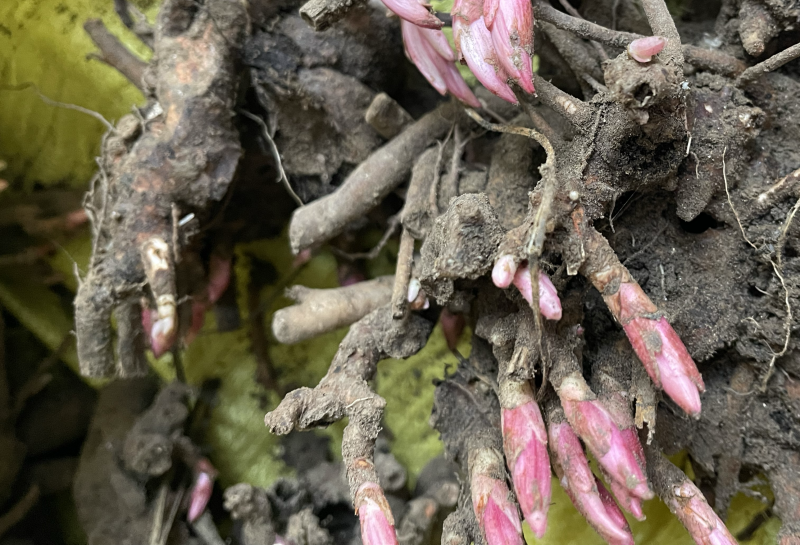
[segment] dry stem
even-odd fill
[[[291,247],[295,253],[303,249],[330,239],[345,230],[348,224],[365,215],[398,185],[404,181],[415,159],[429,146],[444,135],[451,126],[457,112],[454,103],[445,103],[411,125],[398,136],[374,152],[353,171],[335,192],[310,203],[294,212],[289,229]]]
[[[393,323],[390,306],[386,305],[374,311],[354,324],[341,343],[326,375],[314,389],[302,388],[288,394],[277,408],[265,416],[265,423],[273,433],[284,435],[293,430],[305,430],[328,425],[347,416],[348,423],[344,431],[342,450],[352,497],[355,498],[358,487],[367,482],[379,483],[373,460],[375,441],[380,430],[380,421],[386,401],[371,390],[368,381],[373,378],[379,361],[385,357],[406,358],[420,350],[427,341],[432,324],[414,314],[398,328]]]
[[[414,239],[410,232],[404,228],[401,235],[400,244],[398,253],[396,271],[394,279],[394,285],[391,297],[392,311],[392,315],[394,319],[401,319],[405,317],[408,309],[408,291],[412,270],[414,246]]]
[[[312,289],[296,285],[288,290],[286,295],[299,303],[279,310],[273,316],[272,330],[277,340],[282,343],[291,344],[305,340],[356,322],[374,310],[388,303],[391,297],[393,280],[393,276],[384,276],[371,280],[357,283],[350,286],[331,289]]]
[[[100,55],[94,55],[94,57],[114,68],[118,71],[143,92],[147,93],[147,86],[144,81],[144,77],[149,64],[141,60],[132,53],[112,34],[108,30],[102,21],[98,19],[89,19],[84,24],[84,29],[95,44],[100,50]]]
[[[754,81],[764,74],[773,71],[796,58],[800,57],[800,43],[798,43],[747,69],[739,75],[735,82],[737,86],[742,87]]]

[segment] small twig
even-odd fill
[[[364,4],[366,0],[309,0],[300,8],[299,12],[303,20],[317,31],[322,31],[341,19],[352,9]]]
[[[167,483],[162,483],[160,487],[154,508],[153,520],[148,543],[151,545],[160,545],[160,540],[161,530],[163,523],[164,511],[166,504],[166,500],[168,489]]]
[[[795,184],[800,183],[800,168],[798,168],[774,184],[767,190],[761,193],[757,198],[758,205],[761,206],[768,204],[773,195],[779,195],[783,193],[785,189],[790,189]]]
[[[327,289],[312,289],[302,286],[294,286],[286,291],[286,296],[295,300],[296,304],[276,311],[272,319],[272,330],[275,337],[281,343],[291,344],[329,332],[352,324],[376,309],[387,304],[391,301],[394,280],[392,276],[382,276],[377,278],[342,287]]]
[[[100,19],[89,19],[84,24],[84,29],[100,51],[100,55],[90,55],[115,69],[142,91],[146,92],[147,87],[143,80],[149,64],[137,57],[130,51],[112,34],[108,30]]]
[[[572,6],[568,0],[559,0],[560,3],[569,14],[579,19],[584,19],[577,9]],[[589,41],[596,50],[600,56],[601,60],[609,60],[609,56],[599,43],[593,40]]]
[[[800,57],[800,42],[792,46],[753,66],[748,68],[742,72],[736,80],[735,84],[740,87],[747,85],[766,73],[773,71],[796,58]]]
[[[438,143],[438,152],[433,174],[433,180],[430,187],[429,202],[433,219],[439,215],[438,197],[438,193],[440,177],[440,173],[443,160],[444,150],[455,130],[456,124],[454,123],[448,132],[444,140]]]
[[[583,101],[563,91],[538,75],[534,73],[533,78],[533,82],[536,88],[537,94],[541,101],[559,114],[581,131],[586,131],[590,128],[594,118],[594,108]]]
[[[217,528],[214,522],[210,512],[206,510],[198,519],[191,524],[192,528],[203,543],[207,545],[225,545],[226,543],[220,536]]]
[[[767,372],[762,380],[761,389],[762,393],[766,391],[767,384],[773,373],[776,360],[787,352],[791,335],[791,325],[793,318],[790,300],[790,293],[782,273],[782,244],[785,240],[785,236],[800,205],[800,198],[795,205],[786,220],[776,248],[778,263],[769,255],[768,259],[783,288],[786,311],[784,322],[785,337],[783,346],[780,352],[776,353],[770,348],[772,353]],[[729,191],[726,169],[725,155],[727,151],[727,145],[722,153],[723,177],[727,199],[744,239],[757,253],[760,249],[747,237],[739,215],[734,206]]]
[[[161,530],[159,538],[159,545],[166,545],[172,527],[185,492],[185,486],[180,486],[176,492],[170,511]]]
[[[395,319],[401,319],[405,317],[408,305],[408,290],[411,277],[413,261],[414,239],[408,230],[404,228],[401,235],[400,245],[397,259],[397,263],[392,296],[392,317]]]
[[[40,494],[39,485],[33,484],[28,491],[10,510],[0,517],[0,537],[25,517],[30,510],[38,501]]]
[[[290,244],[295,254],[301,250],[328,240],[343,232],[351,222],[362,218],[399,185],[405,181],[415,161],[433,143],[444,136],[451,127],[458,108],[453,102],[445,102],[412,124],[390,141],[374,151],[354,169],[334,192],[307,204],[294,212],[289,227]]]
[[[269,146],[279,174],[276,181],[283,184],[288,193],[299,206],[304,206],[303,202],[295,192],[291,186],[287,175],[283,167],[279,151],[270,133],[270,130],[265,121],[259,117],[245,110],[240,109],[239,113],[259,124],[262,129],[262,133]]]

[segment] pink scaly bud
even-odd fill
[[[192,320],[190,325],[184,336],[183,341],[187,346],[195,340],[204,325],[206,311],[208,307],[204,303],[198,302],[192,302]]]
[[[428,38],[422,33],[429,32],[435,32],[442,34],[440,30],[433,31],[422,28],[403,20],[401,24],[402,33],[406,54],[432,86],[442,95],[446,94],[448,91],[461,101],[473,107],[480,108],[480,103],[464,81],[454,64],[440,55],[437,49],[439,48],[431,43],[440,42],[440,38]]]
[[[634,541],[624,517],[603,486],[593,475],[579,440],[568,423],[550,423],[549,430],[550,447],[553,455],[553,466],[562,486],[576,508],[599,535],[610,545],[633,545]]]
[[[453,19],[454,36],[456,37],[458,49],[472,72],[481,83],[492,93],[512,104],[517,104],[518,102],[514,93],[507,83],[508,76],[502,68],[493,46],[491,34],[485,25],[484,18],[480,16],[469,24],[458,18]]]
[[[466,323],[464,315],[460,313],[452,313],[446,308],[442,310],[440,317],[440,322],[442,326],[442,330],[448,347],[451,351],[456,349],[457,346],[462,334]]]
[[[443,22],[436,17],[428,8],[425,4],[417,0],[382,0],[388,9],[394,13],[403,20],[420,27],[432,29],[439,29],[443,26]]]
[[[556,321],[561,319],[562,315],[562,307],[556,289],[547,275],[541,271],[539,271],[538,291],[539,295],[539,309],[541,313],[545,318]],[[530,276],[530,270],[527,264],[516,270],[513,280],[513,284],[517,287],[525,300],[532,305],[532,288]]]
[[[631,495],[644,500],[652,498],[653,494],[648,485],[644,473],[621,431],[611,417],[610,413],[594,395],[580,374],[574,373],[564,379],[558,389],[558,394],[568,421],[577,434],[582,438],[601,466],[613,480],[625,487]]]
[[[659,36],[652,36],[633,40],[628,46],[627,51],[630,57],[641,63],[646,63],[651,61],[652,57],[662,51],[667,42],[666,38]]]
[[[511,499],[511,493],[506,484],[505,479],[500,477],[503,473],[503,461],[499,454],[493,449],[484,448],[475,450],[470,453],[470,479],[474,512],[488,545],[524,545],[521,523],[519,519],[517,507]]]
[[[217,471],[206,458],[201,458],[195,463],[194,472],[194,483],[190,496],[190,503],[187,516],[187,519],[190,523],[195,521],[205,510],[213,491],[214,481],[217,475]]]
[[[701,409],[699,393],[705,391],[703,380],[686,348],[667,320],[654,314],[657,310],[638,284],[631,282],[623,282],[616,294],[604,297],[609,307],[620,322],[636,353],[656,386],[660,387],[683,409],[692,416],[699,416]]]
[[[495,15],[492,21],[486,20],[486,24],[491,32],[492,40],[500,65],[506,73],[527,93],[535,93],[532,81],[533,27],[533,17],[531,1],[525,0],[497,0]]]
[[[510,255],[503,255],[496,260],[492,272],[492,279],[495,286],[502,289],[508,288],[512,282],[517,269],[517,264],[515,259]]]
[[[688,531],[697,545],[734,545],[738,543],[728,530],[723,522],[707,502],[701,491],[690,481],[690,480],[686,479],[671,487],[671,497],[664,499],[672,513],[675,514]]]
[[[523,386],[519,401],[524,401],[514,408],[503,408],[501,414],[505,456],[511,473],[515,492],[524,517],[534,534],[541,539],[544,535],[547,527],[547,516],[551,495],[551,474],[549,457],[547,451],[547,433],[539,407],[533,398],[528,387]]]
[[[394,545],[398,544],[394,524],[394,520],[388,503],[380,486],[373,482],[366,482],[359,487],[356,494],[355,503],[356,512],[359,516],[361,529],[361,537],[364,545]]]
[[[175,342],[177,330],[177,326],[174,314],[174,306],[161,309],[163,315],[160,315],[159,311],[145,308],[142,309],[142,325],[154,356],[158,358],[171,349]]]
[[[231,259],[212,255],[210,259],[209,266],[208,283],[207,290],[208,302],[212,305],[218,301],[228,287],[231,277]]]

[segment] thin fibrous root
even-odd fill
[[[287,290],[287,296],[299,303],[279,310],[273,316],[272,331],[278,341],[287,344],[293,344],[352,324],[383,305],[389,303],[392,291],[393,276],[384,276],[372,280],[361,282],[348,286],[330,289],[313,289],[302,286],[294,286]]]

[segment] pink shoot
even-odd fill
[[[470,455],[471,461],[470,466],[472,498],[474,512],[488,545],[524,545],[521,523],[519,519],[517,507],[511,499],[511,494],[503,477],[503,461],[499,454],[494,449],[484,448],[473,451]]]
[[[447,59],[438,52],[443,47],[442,40],[446,41],[441,31],[422,28],[405,20],[400,22],[406,54],[432,86],[442,95],[448,92],[466,104],[476,108],[480,108],[480,103],[464,81],[453,62],[452,52]],[[426,33],[433,33],[436,35],[430,35]]]
[[[681,482],[671,486],[671,497],[663,498],[672,512],[686,528],[691,536],[698,545],[734,545],[738,543],[728,530],[723,522],[707,502],[701,491],[687,478]]]
[[[231,277],[231,258],[224,259],[212,254],[209,265],[208,284],[207,288],[208,302],[212,305],[218,301],[229,285]]]
[[[458,49],[472,72],[481,83],[492,93],[512,104],[519,103],[507,82],[508,76],[501,66],[492,42],[492,36],[481,16],[470,22],[463,21],[460,17],[454,16],[453,21],[454,34]]]
[[[362,541],[364,545],[397,545],[397,540],[393,518],[387,501],[382,490],[378,484],[373,482],[366,482],[360,486],[356,495],[355,505],[360,521]]]
[[[547,527],[547,516],[551,494],[551,478],[550,463],[547,451],[547,433],[540,410],[528,387],[524,387],[519,400],[522,403],[512,408],[503,408],[501,413],[505,455],[512,477],[515,492],[524,517],[537,537],[543,537]]]
[[[656,308],[639,286],[632,282],[623,282],[615,295],[605,297],[608,305],[621,324],[635,351],[654,383],[661,388],[682,408],[691,415],[698,416],[701,409],[699,393],[705,391],[703,380],[685,346],[666,319],[655,315]]]
[[[496,0],[496,9],[492,10],[493,4],[489,3],[489,11],[484,6],[484,14],[494,11],[494,16],[486,17],[486,25],[490,30],[494,47],[501,67],[526,93],[535,93],[532,81],[533,27],[533,17],[531,1],[525,0]]]
[[[193,522],[204,512],[212,494],[214,482],[217,474],[216,470],[206,458],[201,458],[195,463],[194,472],[194,483],[190,496],[190,503],[187,516],[189,523]]]
[[[639,464],[625,437],[612,418],[609,412],[589,389],[581,375],[574,373],[564,379],[558,389],[558,394],[568,421],[577,434],[582,438],[601,466],[608,474],[611,479],[624,486],[630,495],[643,499],[649,499],[653,497],[642,468]]]
[[[517,264],[514,258],[510,255],[503,255],[496,260],[492,272],[492,279],[495,286],[502,289],[508,288],[512,282],[517,269]]]
[[[641,63],[646,63],[651,61],[652,57],[662,51],[667,42],[666,38],[659,36],[652,36],[633,40],[628,46],[627,51],[631,58]]]
[[[601,537],[611,545],[633,545],[634,541],[624,517],[599,481],[593,475],[578,438],[568,423],[550,423],[549,430],[550,447],[553,454],[553,466],[562,486],[577,509]]]
[[[539,273],[538,289],[539,297],[539,310],[544,317],[551,320],[559,320],[562,316],[562,309],[559,297],[554,286],[548,276],[540,270]],[[529,268],[526,264],[516,270],[513,280],[513,284],[517,287],[525,300],[532,305],[532,288]]]
[[[436,17],[428,8],[417,0],[382,0],[387,8],[403,20],[420,27],[432,29],[440,29],[444,23]]]

